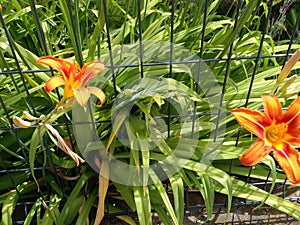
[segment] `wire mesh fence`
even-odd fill
[[[282,211],[277,198],[266,200],[269,192],[296,205],[300,199],[297,187],[292,185],[272,159],[263,164],[258,164],[253,167],[242,166],[238,159],[253,141],[252,136],[238,126],[230,114],[233,108],[245,107],[262,110],[260,96],[270,94],[278,75],[288,59],[299,47],[299,3],[295,1],[268,2],[254,1],[141,1],[44,1],[3,1],[0,13],[1,30],[0,45],[1,68],[0,99],[1,106],[0,147],[0,196],[2,223],[23,224],[55,223],[62,224],[83,224],[94,220],[101,198],[100,184],[107,178],[111,179],[104,202],[105,217],[102,224],[117,224],[116,217],[130,224],[143,223],[139,217],[147,211],[153,216],[152,224],[169,221],[168,216],[177,218],[179,224],[191,224],[208,219],[207,224],[220,224],[226,221],[235,224],[255,223],[261,219],[265,224],[295,222],[299,213],[292,212],[293,207],[287,204],[283,215],[275,213],[269,206]],[[90,98],[86,105],[76,103],[68,110],[58,107],[65,97],[63,90],[58,88],[49,93],[44,88],[45,82],[58,73],[59,66],[46,67],[37,63],[39,57],[49,55],[77,60],[79,71],[86,63],[100,59],[107,68],[89,82],[88,87],[99,86],[106,95],[106,103],[98,108],[99,99]],[[290,76],[285,84],[276,88],[277,95],[285,105],[297,97],[299,80],[297,76]],[[82,156],[87,161],[78,166],[67,153],[60,150],[59,136],[68,148]],[[15,116],[21,116],[25,110],[35,119],[22,120],[16,127]],[[251,209],[263,202],[269,207],[263,206],[257,216]],[[52,128],[58,131],[59,135],[45,126],[44,117]],[[296,63],[292,73],[296,74],[300,64]],[[106,157],[110,157],[110,164],[105,167]],[[151,207],[144,203],[147,199],[151,202]],[[109,168],[110,174],[100,172]],[[174,153],[175,159],[166,157]],[[75,93],[72,101],[78,100]],[[226,211],[231,205],[231,214]],[[230,179],[236,180],[229,184]]]

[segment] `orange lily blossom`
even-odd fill
[[[284,113],[282,111],[282,107],[277,97],[273,95],[268,95],[266,96],[262,96],[264,107],[264,112],[251,110],[246,108],[234,109],[232,113],[240,125],[258,137],[258,140],[252,144],[249,148],[240,158],[243,165],[248,166],[252,166],[256,164],[268,155],[272,151],[274,157],[278,162],[281,167],[286,174],[287,178],[293,183],[300,183],[300,156],[298,151],[292,146],[299,146],[300,142],[300,97],[294,100]]]
[[[99,61],[92,62],[88,63],[81,68],[76,61],[71,61],[53,57],[54,56],[43,56],[38,59],[37,62],[50,67],[57,71],[62,76],[53,76],[46,82],[45,87],[46,92],[50,92],[54,89],[60,86],[64,86],[64,93],[63,97],[61,101],[62,102],[68,98],[73,97],[81,106],[85,106],[91,94],[95,95],[100,101],[100,107],[105,101],[105,95],[101,89],[96,87],[86,87],[87,82],[92,78],[93,78],[103,70],[106,68],[103,63]]]

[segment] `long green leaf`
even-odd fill
[[[103,6],[103,1],[100,1],[100,8],[98,16],[98,19],[94,30],[89,41],[89,49],[87,58],[87,62],[93,61],[95,57],[95,53],[96,49],[100,34],[104,27],[105,23],[104,11]],[[108,3],[107,5],[109,5]]]
[[[85,196],[83,192],[82,193],[82,189],[92,174],[93,173],[83,173],[80,178],[77,182],[66,202],[57,220],[57,225],[63,225],[70,224],[78,213],[79,213],[79,209]]]
[[[82,58],[82,51],[79,39],[81,39],[82,38],[78,35],[79,36],[75,37],[75,35],[72,23],[72,19],[76,20],[76,15],[74,18],[74,15],[70,15],[70,12],[68,6],[67,1],[61,0],[59,0],[60,7],[62,11],[63,19],[64,17],[65,24],[68,30],[68,33],[70,37],[72,44],[75,56],[77,61],[80,62],[81,62]],[[80,31],[76,30],[76,33],[79,34],[79,32]],[[79,44],[78,49],[77,47],[77,43]],[[78,41],[79,42],[76,42],[76,38]],[[76,23],[76,22],[77,21],[73,22]],[[75,26],[76,28],[76,25]]]
[[[158,204],[153,204],[153,207],[155,211],[159,216],[160,220],[162,221],[164,225],[171,225],[173,224],[170,219],[168,214],[165,210],[162,205]]]
[[[120,193],[122,197],[125,201],[128,206],[129,206],[132,211],[136,211],[136,207],[133,196],[132,188],[130,186],[116,183],[114,181],[114,184]]]
[[[96,186],[89,194],[88,198],[84,201],[84,204],[81,210],[80,211],[79,215],[76,221],[76,225],[79,225],[86,224],[89,219],[89,217],[90,211],[92,207],[97,196],[97,192],[98,188]]]
[[[232,181],[233,196],[250,200],[257,201],[265,201],[265,205],[266,204],[276,209],[293,217],[297,220],[300,220],[300,206],[294,203],[277,196],[273,195],[268,195],[268,192],[265,191],[259,188],[240,180],[233,178]],[[216,190],[222,193],[227,194],[227,190],[222,185],[216,184]],[[266,200],[265,197],[268,196]]]
[[[221,170],[215,168],[211,166],[209,166],[205,172],[209,177],[224,186],[224,187],[227,192],[227,213],[229,213],[231,208],[232,198],[232,183],[231,178],[228,174]],[[207,188],[209,188],[209,185],[206,185]]]
[[[129,216],[125,215],[121,215],[119,216],[115,216],[119,219],[125,222],[130,225],[136,225],[135,221]],[[110,204],[108,204],[108,213],[123,213],[125,212],[120,209]]]
[[[247,5],[243,8],[243,11],[241,15],[239,16],[237,24],[234,30],[232,26],[232,32],[227,32],[231,35],[227,38],[223,37],[226,39],[226,44],[224,48],[220,54],[217,56],[220,58],[222,58],[227,52],[230,46],[233,42],[235,40],[236,36],[240,31],[249,18],[250,15],[255,11],[255,7],[257,7],[258,1],[259,0],[251,0],[253,1],[249,1]]]
[[[207,217],[205,221],[201,221],[204,223],[208,221],[212,218],[214,203],[214,193],[215,189],[212,180],[207,176],[209,175],[203,174],[199,175],[199,174],[189,171],[187,171],[187,173],[196,187],[198,188],[204,200],[205,205],[207,213]]]
[[[18,193],[16,191],[12,191],[7,197],[3,203],[2,208],[2,217],[1,224],[6,225],[12,225],[13,223],[13,219],[12,215],[16,205],[17,201],[19,197]]]
[[[134,197],[136,205],[137,212],[140,224],[148,225],[152,225],[152,217],[150,201],[148,188],[146,186],[146,188],[139,186],[134,186],[133,189]]]
[[[174,200],[174,207],[176,216],[179,224],[183,224],[184,214],[184,201],[185,203],[184,196],[184,185],[183,181],[179,175],[174,175],[169,178],[172,189]]]
[[[32,220],[33,219],[36,212],[37,210],[38,212],[38,208],[40,208],[42,204],[42,198],[38,198],[36,202],[34,203],[27,216],[25,220],[23,225],[30,225]]]
[[[161,181],[157,176],[154,171],[150,169],[149,172],[149,174],[153,182],[154,183],[159,195],[160,195],[163,201],[164,207],[165,205],[166,210],[170,216],[174,225],[179,225],[179,223],[175,213],[172,205],[169,198],[168,197],[166,191],[163,186]]]
[[[46,132],[46,128],[42,126],[42,127],[39,126],[34,132],[32,136],[29,152],[29,163],[31,174],[33,177],[36,183],[38,183],[34,174],[34,167],[35,169],[34,163],[36,158],[36,154],[38,147],[40,144],[41,139]]]

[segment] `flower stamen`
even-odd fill
[[[283,123],[279,124],[270,126],[265,128],[265,137],[267,142],[274,146],[277,145],[282,142],[282,140],[286,133],[287,129],[287,125]]]

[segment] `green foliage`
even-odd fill
[[[105,70],[92,82],[102,87],[107,97],[106,105],[98,109],[81,108],[77,111],[62,113],[48,122],[57,124],[56,129],[71,145],[75,145],[74,151],[84,148],[83,156],[88,156],[90,152],[108,149],[111,156],[135,168],[132,174],[142,180],[142,186],[124,185],[124,179],[132,179],[119,174],[119,181],[111,181],[111,185],[117,189],[119,196],[131,210],[137,212],[139,224],[152,224],[152,210],[155,210],[164,224],[183,224],[184,210],[184,187],[195,187],[199,190],[206,206],[207,220],[211,220],[216,192],[226,194],[229,212],[233,196],[262,202],[300,220],[300,207],[271,193],[275,182],[284,182],[285,176],[269,157],[250,172],[250,178],[273,181],[270,193],[242,181],[249,173],[249,168],[242,166],[237,158],[254,142],[248,133],[240,129],[230,113],[216,123],[216,116],[210,114],[211,110],[208,94],[219,97],[221,93],[213,84],[218,83],[225,91],[221,104],[228,112],[245,104],[262,34],[261,28],[267,13],[266,5],[257,1],[247,1],[237,19],[237,25],[234,18],[238,11],[235,7],[223,14],[219,12],[221,0],[210,1],[207,10],[205,29],[203,33],[205,1],[176,1],[174,16],[174,45],[173,60],[193,60],[195,55],[200,55],[214,75],[214,80],[209,81],[204,78],[194,79],[195,73],[187,64],[173,64],[171,73],[169,64],[153,65],[169,59],[170,45],[166,44],[170,39],[170,1],[141,1],[141,23],[143,43],[143,63],[150,64],[143,67],[143,80],[141,76],[141,61],[139,49],[139,21],[136,1],[112,0],[106,2],[109,30],[106,29],[103,1],[71,1],[71,13],[67,1],[57,1],[43,0],[32,6],[32,1],[3,1],[2,15],[11,37],[11,41],[4,34],[4,29],[0,27],[0,96],[5,106],[0,108],[0,136],[0,169],[21,169],[30,167],[30,171],[0,175],[0,203],[2,211],[2,224],[11,224],[13,211],[20,198],[36,199],[24,222],[29,225],[34,219],[39,224],[83,224],[90,220],[90,214],[97,205],[98,185],[98,176],[87,163],[79,167],[47,137],[45,127],[16,128],[12,129],[11,118],[27,110],[36,116],[47,115],[59,100],[58,94],[62,94],[62,88],[51,94],[44,92],[43,84],[54,74],[36,63],[37,57],[48,54],[73,59],[84,63],[100,58],[107,66],[111,65],[111,55],[114,65],[139,65]],[[259,96],[270,93],[281,68],[284,58],[267,57],[259,60],[248,104],[252,110],[263,107]],[[288,48],[288,39],[276,42],[267,34],[262,50],[261,55],[284,54]],[[286,106],[297,95],[300,78],[296,77],[293,83],[280,87],[280,99]],[[179,109],[185,108],[190,104],[186,99],[191,101],[197,114],[209,114],[197,117],[194,121],[187,122],[185,129],[180,126]],[[82,114],[86,115],[85,121],[92,122],[89,112],[93,114],[96,122],[97,139],[89,141],[94,128],[90,125],[70,126],[72,119],[76,121]],[[156,163],[168,168],[166,174],[169,187],[162,181],[152,167]],[[202,161],[208,151],[216,154],[212,164],[207,165]],[[117,131],[128,133],[128,146],[117,138]],[[123,209],[107,204],[104,211],[120,213]],[[189,128],[196,123],[198,128],[196,142]],[[137,223],[128,216],[117,216],[129,224]],[[174,159],[179,163],[184,161],[182,168],[175,172]],[[112,56],[107,46],[108,30],[111,38]],[[224,127],[224,133],[213,136],[217,127]],[[126,110],[129,103],[132,107],[131,114],[127,119]],[[21,69],[23,74],[1,73]],[[81,137],[81,142],[75,143],[73,139],[76,135]],[[214,61],[220,58],[230,56],[234,59]],[[159,132],[162,138],[150,136],[154,132]],[[299,49],[300,45],[293,44],[291,50]],[[13,56],[15,52],[20,67],[19,69]],[[228,82],[223,84],[228,67]],[[293,73],[300,68],[300,62],[293,69]],[[202,84],[207,87],[206,92],[198,86]],[[110,123],[114,115],[114,131]],[[216,112],[222,108],[218,105],[213,108]],[[232,44],[232,54],[227,53]],[[189,49],[194,55],[189,54],[184,49]],[[16,51],[11,50],[9,40]],[[99,139],[103,148],[99,150]],[[111,161],[110,169],[116,165]],[[170,107],[169,98],[174,100]],[[175,151],[174,158],[168,158]],[[36,170],[41,167],[50,169]],[[37,10],[37,18],[33,10]],[[139,141],[134,141],[137,136]]]

